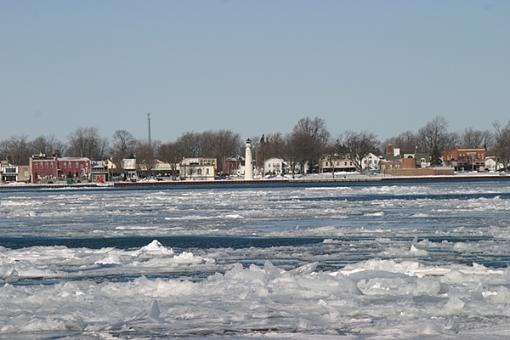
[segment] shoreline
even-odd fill
[[[317,178],[273,179],[237,180],[190,181],[164,181],[130,182],[92,183],[60,184],[4,184],[0,185],[0,191],[20,190],[27,189],[31,190],[38,189],[130,189],[149,187],[179,188],[183,189],[190,188],[230,188],[255,187],[311,187],[355,185],[375,185],[388,184],[409,183],[418,182],[422,183],[433,182],[448,182],[452,181],[461,182],[492,181],[510,181],[510,174],[504,175],[465,175],[441,176],[352,176],[333,178]]]

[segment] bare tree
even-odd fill
[[[145,141],[137,141],[135,152],[137,163],[145,166],[147,171],[150,172],[153,168],[155,164],[155,158],[156,154],[155,150],[158,150],[161,143],[158,141],[152,141],[150,145]]]
[[[331,162],[332,167],[331,171],[333,179],[334,177],[335,179],[335,159],[339,157],[348,153],[347,151],[343,150],[339,140],[334,141],[336,142],[329,142],[324,149],[322,155],[323,159],[327,161]]]
[[[506,126],[502,126],[498,123],[494,123],[495,132],[494,135],[495,142],[494,149],[498,162],[503,163],[506,171],[508,169],[508,165],[510,161],[510,120]]]
[[[296,167],[298,163],[298,152],[296,146],[294,142],[294,139],[292,134],[288,134],[284,139],[281,150],[282,158],[286,161],[287,161],[293,178],[295,177],[295,173]]]
[[[291,135],[293,146],[296,152],[297,160],[300,163],[302,172],[304,172],[304,165],[307,161],[309,165],[309,169],[313,169],[317,165],[323,151],[329,140],[330,134],[323,119],[316,117],[312,119],[308,117],[300,119],[295,126]]]
[[[180,148],[179,144],[174,142],[175,143],[165,143],[160,145],[157,152],[157,156],[160,160],[168,162],[170,164],[172,171],[172,176],[175,180],[177,173],[177,165],[182,161],[183,157],[183,152]]]
[[[33,140],[30,144],[32,154],[44,154],[48,156],[57,155],[62,155],[64,151],[65,147],[63,143],[54,136],[39,136]]]
[[[279,158],[283,158],[283,156],[285,145],[285,137],[280,133],[270,133],[272,134],[263,135],[259,138],[252,139],[252,148],[256,156],[256,162],[258,167],[263,167],[265,160],[275,157]]]
[[[365,132],[359,132],[347,131],[343,137],[339,139],[339,143],[338,147],[340,150],[340,152],[347,152],[357,171],[362,173],[362,160],[370,153],[377,152],[380,143],[376,136],[372,133],[364,131]]]
[[[217,131],[207,131],[199,133],[193,132],[187,132],[177,139],[176,143],[179,149],[182,153],[184,157],[202,157],[215,158],[217,161],[217,171],[222,172],[225,158],[237,156],[243,145],[240,135],[230,130],[219,130]]]
[[[30,144],[28,141],[27,136],[14,136],[0,142],[0,156],[2,159],[6,159],[11,163],[15,165],[26,165],[29,163],[29,159],[32,154]]]
[[[418,143],[418,138],[415,133],[410,131],[406,131],[394,137],[392,137],[386,140],[383,145],[385,147],[391,144],[395,147],[400,148],[401,152],[406,153],[415,153],[417,149]]]
[[[99,135],[97,128],[91,127],[87,127],[85,128],[79,128],[69,135],[68,140],[68,148],[65,153],[69,156],[80,157],[86,157],[92,159],[99,160],[105,158],[108,145],[108,140]]]
[[[442,117],[437,116],[418,131],[418,148],[422,151],[428,153],[430,157],[430,161],[432,165],[437,165],[441,164],[441,155],[444,150],[454,148],[456,148],[458,136],[448,131],[448,122]]]
[[[202,154],[201,146],[202,146],[200,134],[193,132],[186,132],[178,138],[176,142],[183,153],[184,157],[200,157]]]
[[[493,136],[491,132],[487,130],[478,130],[471,128],[467,128],[463,133],[461,139],[461,146],[465,148],[483,148],[487,149],[492,147],[493,143]]]
[[[223,172],[224,161],[229,157],[233,157],[237,155],[239,150],[243,144],[239,135],[230,130],[218,130],[220,131],[212,132],[208,132],[209,139],[207,144],[212,147],[208,154],[210,158],[211,157],[217,159],[218,168],[218,172]],[[202,148],[205,149],[205,146]]]
[[[115,163],[119,166],[121,160],[127,158],[133,157],[136,148],[137,142],[135,138],[129,131],[125,130],[118,130],[113,133],[112,140],[111,154]]]

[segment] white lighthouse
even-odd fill
[[[253,174],[252,157],[251,144],[251,140],[247,138],[246,142],[245,157],[245,180],[253,180]]]

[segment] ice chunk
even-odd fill
[[[190,252],[184,252],[180,254],[173,257],[174,262],[176,263],[183,264],[187,264],[202,263],[206,261],[203,258],[198,256],[194,256],[194,254]]]
[[[149,318],[150,318],[156,321],[161,321],[160,314],[160,309],[158,300],[153,300],[149,314]]]
[[[364,216],[371,217],[376,217],[385,216],[384,211],[379,211],[375,212],[368,212],[364,214]]]
[[[228,219],[241,219],[244,217],[238,214],[227,214],[223,216],[223,218]]]
[[[405,295],[412,294],[414,290],[414,282],[400,278],[375,278],[367,280],[362,280],[358,282],[357,286],[364,295]]]
[[[490,303],[497,304],[509,304],[510,302],[510,289],[507,289],[509,288],[503,286],[499,286],[499,287],[492,288],[491,290],[483,291],[482,294],[485,300],[489,301]]]
[[[19,276],[17,271],[14,266],[0,266],[0,283],[12,283],[18,281]]]
[[[416,287],[415,294],[418,295],[425,295],[434,296],[439,294],[441,290],[441,285],[440,281],[436,278],[428,277],[424,277],[426,278],[418,278],[416,282]]]
[[[428,254],[429,253],[425,250],[417,248],[414,244],[411,244],[410,251],[410,253],[416,256],[427,256]]]
[[[156,255],[173,255],[174,253],[173,249],[164,247],[159,241],[155,240],[154,240],[149,244],[139,249],[136,254],[139,255],[145,254]]]
[[[465,304],[461,299],[455,296],[449,299],[447,303],[443,306],[443,311],[448,314],[451,313],[456,313],[460,311],[464,308]]]

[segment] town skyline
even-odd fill
[[[444,152],[462,148],[475,149],[484,149],[503,164],[510,163],[510,121],[505,125],[495,123],[492,130],[484,130],[469,128],[459,132],[451,129],[448,121],[444,117],[436,116],[416,131],[401,131],[399,134],[383,140],[371,131],[345,130],[341,132],[333,132],[322,117],[304,117],[297,121],[289,133],[276,132],[250,137],[257,163],[272,157],[287,159],[302,165],[306,163],[315,164],[321,159],[343,154],[351,159],[357,169],[361,172],[361,160],[370,153],[384,155],[389,145],[401,149],[402,154],[422,154],[423,159],[430,165],[443,165],[442,156]],[[220,171],[226,159],[242,156],[246,138],[235,131],[227,129],[183,132],[176,140],[150,140],[150,120],[147,116],[148,139],[137,139],[129,130],[118,130],[110,137],[101,136],[96,127],[83,127],[70,132],[66,140],[60,140],[53,136],[39,136],[33,140],[23,136],[14,136],[0,140],[0,159],[24,166],[32,155],[86,157],[92,160],[102,160],[111,159],[119,165],[122,159],[135,158],[145,164],[149,170],[156,160],[165,161],[176,164],[185,158],[194,157],[215,158],[218,162]]]

